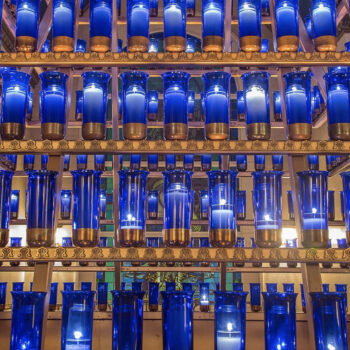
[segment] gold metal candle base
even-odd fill
[[[209,312],[210,308],[210,306],[208,305],[200,305],[200,311],[203,312]]]
[[[164,135],[165,139],[170,140],[185,140],[187,139],[188,131],[188,125],[184,123],[167,123],[169,124],[165,124],[164,131]]]
[[[20,262],[18,261],[11,261],[10,264],[10,266],[14,267],[18,267],[20,264]]]
[[[236,239],[236,235],[235,230],[231,229],[211,229],[209,232],[209,239],[212,246],[218,248],[226,248],[233,247],[235,243]]]
[[[82,247],[95,247],[98,245],[100,236],[99,234],[99,230],[98,229],[86,228],[81,228],[77,229],[73,229],[73,233],[72,237],[73,243],[75,246]]]
[[[187,8],[186,11],[186,16],[189,17],[194,17],[195,15],[195,9],[193,8]]]
[[[304,248],[327,248],[329,239],[329,235],[328,230],[320,229],[311,229],[309,230],[302,230],[302,244]]]
[[[98,310],[102,312],[107,311],[107,304],[98,304]]]
[[[23,124],[19,123],[13,123],[9,122],[7,123],[2,123],[1,126],[1,136],[3,140],[8,140],[19,139],[17,140],[23,139],[24,135],[24,131],[25,129]]]
[[[322,263],[322,267],[325,268],[331,268],[333,264],[331,263],[327,263],[329,262],[325,263]]]
[[[131,140],[142,140],[146,138],[147,130],[146,124],[142,123],[125,123],[127,124],[123,124],[123,133],[124,139]]]
[[[185,262],[182,264],[186,267],[191,267],[192,266],[192,262]]]
[[[149,212],[149,219],[157,219],[158,215],[158,212]]]
[[[27,243],[29,247],[50,247],[54,244],[54,240],[55,230],[52,228],[27,228]]]
[[[207,139],[212,140],[227,140],[229,136],[229,125],[225,123],[208,123],[210,124],[206,124],[205,129],[206,127],[206,135]]]
[[[261,306],[259,305],[251,305],[251,311],[253,312],[257,312],[261,311]]]
[[[330,35],[326,36],[321,36],[314,39],[314,43],[317,51],[336,51],[337,45],[337,39],[335,36],[331,36]]]
[[[247,136],[248,140],[269,140],[271,135],[271,131],[270,124],[268,123],[252,123],[247,125]]]
[[[70,212],[61,212],[61,219],[64,220],[69,220],[70,218]]]
[[[174,267],[175,266],[175,262],[166,262],[166,266],[169,267]]]
[[[149,40],[147,37],[141,36],[131,36],[133,37],[129,37],[127,42],[128,52],[148,52]]]
[[[277,39],[277,45],[278,51],[283,52],[297,52],[299,48],[299,40],[298,36],[288,35],[286,36],[282,36],[278,38]]]
[[[158,266],[158,262],[148,262],[148,264],[150,267],[154,267]]]
[[[256,245],[261,248],[277,248],[281,246],[282,242],[282,233],[281,229],[257,229],[256,232]]]
[[[181,52],[185,51],[186,47],[186,38],[181,36],[170,36],[165,38],[165,45],[166,51],[173,52]]]
[[[237,213],[237,220],[245,220],[246,216],[245,214],[241,213]]]
[[[90,38],[90,51],[95,52],[99,52],[104,53],[108,51],[110,51],[111,41],[112,40],[108,37],[102,36],[95,36]]]
[[[53,51],[56,52],[73,52],[74,50],[74,39],[70,37],[66,36],[58,36],[54,38],[53,39]]]
[[[312,125],[308,123],[294,123],[288,125],[288,131],[289,139],[298,141],[299,140],[307,140],[311,139],[312,129]]]
[[[118,233],[119,233],[119,242],[122,247],[141,247],[144,243],[144,230],[142,229],[120,229]]]
[[[34,267],[35,266],[35,262],[33,261],[28,261],[27,264],[28,267]]]
[[[213,36],[215,35],[211,36],[207,36],[203,38],[203,51],[206,52],[222,52],[223,50],[224,41],[223,37],[219,36]]]
[[[132,261],[131,264],[133,267],[137,267],[141,266],[141,262],[137,261]]]
[[[329,124],[328,127],[329,135],[330,139],[335,140],[340,140],[349,141],[350,139],[350,123],[337,123],[333,124]]]
[[[190,243],[190,229],[176,228],[172,229],[165,229],[164,232],[164,244],[169,247],[187,247]]]
[[[64,138],[65,132],[65,125],[61,123],[44,123],[42,124],[41,125],[41,131],[42,137],[43,139],[54,140],[60,140]]]
[[[4,228],[0,229],[0,247],[4,247],[8,244],[9,238],[9,229],[2,229]]]
[[[149,311],[154,312],[158,311],[158,304],[149,304]]]
[[[76,121],[80,121],[84,118],[83,117],[82,113],[76,113],[75,117]]]
[[[156,121],[158,117],[159,116],[155,113],[148,113],[147,116],[148,120],[151,121]]]
[[[244,36],[239,39],[240,47],[240,48],[242,51],[251,52],[259,52],[261,49],[261,37],[257,36]]]
[[[85,140],[101,140],[105,138],[105,124],[103,123],[83,123],[82,128],[82,135]]]
[[[37,39],[33,37],[29,36],[20,36],[16,37],[16,51],[19,52],[33,52],[36,50],[37,44]]]

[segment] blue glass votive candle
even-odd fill
[[[48,39],[46,40],[45,40],[44,44],[43,44],[41,49],[40,52],[45,53],[51,52],[50,51],[50,40]]]
[[[32,117],[33,107],[33,92],[29,90],[31,89],[29,88],[27,99],[26,112],[26,120],[31,121]]]
[[[64,282],[64,291],[70,292],[68,291],[74,291],[74,282]]]
[[[13,282],[12,285],[12,291],[14,292],[18,292],[23,291],[24,282]]]
[[[132,154],[130,157],[130,169],[133,170],[140,170],[141,164],[141,155],[137,154]]]
[[[286,293],[294,293],[294,283],[283,283],[283,291]]]
[[[157,171],[158,169],[158,155],[156,154],[151,154],[153,155],[148,155],[148,170],[151,171]]]
[[[292,191],[287,191],[288,208],[289,215],[289,219],[291,220],[295,220],[295,215],[294,211],[292,195]]]
[[[236,180],[237,172],[227,170],[225,171],[211,171],[207,173],[208,177],[209,193],[209,236],[211,245],[215,247],[233,247],[236,239],[236,205],[235,201],[236,185]]]
[[[299,197],[300,215],[302,234],[302,243],[305,248],[326,248],[328,244],[328,223],[327,200],[327,192],[328,188],[327,184],[328,172],[324,171],[306,171],[297,173],[299,180]]]
[[[166,154],[165,163],[166,161],[166,170],[174,170],[176,167],[176,156],[173,154]]]
[[[192,154],[185,154],[183,160],[183,166],[185,170],[189,170],[192,171],[194,166],[194,155]]]
[[[246,218],[246,191],[238,190],[237,189],[236,200],[236,210],[237,220],[245,220]]]
[[[195,91],[191,90],[188,93],[188,104],[187,106],[188,120],[191,121],[194,119],[194,115],[195,97]]]
[[[251,311],[255,312],[259,312],[261,309],[261,288],[260,283],[250,283],[250,297]]]
[[[47,71],[40,74],[41,83],[40,100],[41,129],[42,139],[58,140],[63,139],[65,135],[66,113],[65,109],[66,107],[66,84],[68,77],[66,74],[54,71]]]
[[[149,41],[148,52],[151,53],[158,53],[159,51],[159,42],[158,38],[154,37],[150,37]],[[152,10],[150,7],[150,16],[151,14],[151,10]]]
[[[104,171],[105,169],[105,155],[94,155],[94,166],[95,170]]]
[[[98,310],[102,312],[105,311],[107,311],[108,299],[108,282],[98,282],[97,287],[97,298]]]
[[[317,155],[308,155],[308,160],[309,170],[319,170],[319,156]]]
[[[151,3],[149,5],[150,9],[150,17],[157,17],[158,15],[158,0],[152,0],[148,1]]]
[[[195,0],[186,0],[186,16],[189,17],[194,17],[195,15]]]
[[[265,155],[255,155],[254,158],[254,162],[255,170],[258,171],[264,171],[265,169]]]
[[[192,283],[182,283],[182,288],[183,292],[189,292],[191,293],[193,291],[192,287]]]
[[[148,91],[148,108],[147,117],[149,121],[156,121],[158,117],[158,91],[154,90],[150,91]]]
[[[341,199],[342,204],[343,202],[345,224],[346,230],[346,235],[348,245],[350,242],[350,172],[343,172],[341,174],[343,185],[343,195]]]
[[[237,117],[238,121],[244,121],[245,119],[245,107],[244,92],[239,90],[236,94],[237,94]]]
[[[239,282],[237,282],[239,283],[236,282],[232,283],[232,291],[235,292],[242,292],[243,290],[243,283]],[[237,240],[240,238],[242,237],[238,237]],[[237,247],[237,244],[236,245]]]
[[[88,156],[85,154],[78,154],[76,157],[76,161],[78,171],[79,170],[86,170],[87,166]]]
[[[247,156],[245,155],[236,155],[236,165],[237,169],[239,172],[243,172],[247,171]]]
[[[273,170],[280,171],[284,170],[283,169],[283,155],[272,155],[272,166]]]
[[[23,169],[26,171],[35,169],[34,168],[35,155],[31,154],[26,154],[25,156],[24,154]]]
[[[151,219],[157,219],[158,217],[158,207],[159,191],[157,190],[153,190],[148,192],[148,218]]]
[[[70,190],[62,190],[61,193],[61,219],[66,220],[70,219],[72,196],[72,191]]]
[[[274,117],[275,121],[282,121],[282,115],[281,96],[281,92],[279,91],[274,91],[273,94],[273,109]]]
[[[211,72],[203,74],[204,89],[205,107],[206,112],[205,117],[205,130],[207,139],[214,140],[224,140],[228,138],[229,134],[229,125],[230,85],[231,74],[226,72]]]
[[[166,290],[167,292],[176,291],[176,282],[171,282],[167,281],[166,284]]]
[[[0,230],[0,247],[4,247],[7,245],[9,238],[9,230],[10,214],[10,210],[12,206],[11,193],[12,181],[13,173],[10,171],[0,170],[0,214],[1,218],[0,223],[1,223]]]
[[[77,39],[75,47],[75,50],[73,50],[77,53],[85,53],[86,51],[86,41],[82,39]]]
[[[194,37],[190,35],[187,35],[186,43],[186,47],[185,52],[188,53],[195,53],[197,48],[197,39]]]
[[[75,118],[78,122],[79,121],[83,119],[83,90],[76,90],[76,103],[75,114]]]
[[[0,311],[4,311],[6,303],[6,296],[7,286],[7,282],[0,282]]]
[[[252,72],[243,74],[241,78],[243,81],[245,106],[247,129],[247,136],[249,140],[254,140],[258,139],[269,140],[271,131],[270,128],[270,118],[269,95],[269,80],[270,74],[266,72]]]
[[[340,293],[344,293],[345,295],[344,301],[345,307],[346,312],[347,310],[347,284],[335,284],[335,291]]]
[[[327,197],[328,215],[328,221],[334,221],[335,219],[335,206],[334,195],[334,191],[328,191],[327,193]]]
[[[207,220],[209,216],[209,194],[207,190],[201,190],[200,193],[200,216],[202,220]]]
[[[105,190],[101,190],[100,193],[100,219],[105,219],[106,217],[106,209],[107,199],[107,195]]]
[[[150,282],[149,285],[149,290],[148,294],[149,302],[149,311],[156,312],[154,311],[158,311],[159,295],[159,283],[154,282]]]
[[[201,167],[202,171],[210,171],[211,169],[211,164],[212,158],[211,160],[211,155],[202,155],[201,158]]]
[[[342,221],[345,221],[345,205],[344,200],[345,202],[344,197],[344,191],[340,191],[340,201],[341,207]]]
[[[54,311],[56,310],[57,302],[57,298],[58,284],[57,282],[53,282],[52,281],[50,290],[49,307],[49,311]]]
[[[13,190],[11,191],[10,206],[10,218],[13,219],[17,219],[18,217],[19,203],[19,199],[20,191],[18,190]],[[6,195],[5,193],[5,200],[7,200]],[[0,175],[0,180],[1,178],[1,173]],[[4,190],[3,188],[0,189]],[[0,183],[1,185],[1,180]],[[11,184],[10,185],[11,187]]]
[[[288,126],[288,134],[290,139],[295,140],[307,140],[311,138],[312,127],[311,122],[311,83],[312,73],[310,72],[300,71],[298,72],[292,72],[284,75],[285,84],[286,106],[286,110]]]
[[[200,311],[203,312],[209,312],[210,308],[210,302],[209,298],[210,294],[210,284],[208,283],[200,283],[199,294]]]
[[[47,170],[48,162],[48,158],[49,158],[47,154],[42,154],[41,157],[41,170]]]
[[[92,287],[92,282],[81,282],[81,291],[91,291]]]

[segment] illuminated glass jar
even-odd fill
[[[81,291],[91,291],[92,287],[92,282],[81,282]]]
[[[185,154],[184,157],[183,162],[183,166],[185,170],[189,170],[192,171],[194,166],[194,155],[192,154]]]
[[[108,282],[98,282],[97,289],[97,298],[98,310],[102,312],[105,311],[107,311],[108,297]]]
[[[148,170],[151,171],[157,171],[158,169],[158,155],[156,154],[151,154],[153,155],[148,155]]]
[[[141,140],[146,138],[147,128],[147,110],[148,102],[147,81],[149,76],[146,72],[125,72],[121,74],[121,77],[123,85],[123,133],[124,139],[133,140]]]
[[[81,39],[77,39],[76,46],[75,45],[75,50],[73,50],[77,53],[79,52],[81,53],[85,53],[86,51],[86,41]]]
[[[266,349],[285,349],[296,350],[296,300],[297,294],[293,293],[264,292],[263,295],[264,300],[265,328],[265,345]]]
[[[189,17],[194,17],[195,15],[195,0],[186,0],[186,16]]]
[[[159,191],[157,190],[153,190],[148,192],[148,218],[151,219],[157,219],[158,217],[158,207]]]
[[[135,170],[139,170],[141,166],[141,155],[137,154],[132,154],[130,157],[130,169]]]
[[[73,231],[73,242],[75,246],[86,247],[92,247],[97,246],[99,239],[100,213],[100,207],[99,203],[100,199],[100,187],[101,173],[100,171],[86,170],[78,170],[72,171],[73,179],[73,192],[74,196],[73,203],[73,221],[72,225]]]
[[[183,140],[187,139],[188,131],[188,117],[187,112],[188,90],[188,85],[190,77],[190,74],[183,72],[167,72],[162,75],[164,86],[164,137],[168,140]]]
[[[14,292],[18,292],[23,291],[23,288],[24,282],[13,282],[12,285],[12,291]]]
[[[319,170],[319,156],[317,155],[308,155],[308,160],[309,170]]]
[[[261,248],[278,248],[282,243],[282,194],[281,190],[282,184],[282,172],[276,171],[260,171],[252,173],[254,183],[253,196],[254,215],[256,244]]]
[[[281,99],[281,95],[280,91],[274,91],[273,94],[273,107],[274,117],[275,121],[282,121],[282,112]]]
[[[239,45],[241,50],[251,52],[256,52],[260,51],[261,43],[261,0],[238,0],[238,11],[239,33]]]
[[[204,92],[201,92],[200,95],[201,99],[200,103],[201,101],[201,120],[204,121],[205,119],[205,103]]]
[[[345,295],[344,301],[346,313],[347,313],[347,285],[345,284],[335,284],[335,291],[340,293],[344,293]]]
[[[202,155],[201,160],[201,167],[202,171],[207,171],[211,170],[211,164],[212,158],[211,160],[211,155]]]
[[[74,49],[74,37],[75,15],[75,0],[53,0],[53,4],[52,6],[53,10],[52,19],[52,29],[53,47],[53,51],[58,52],[72,52]]]
[[[171,290],[167,290],[162,292],[161,291],[162,299],[162,317],[163,339],[163,348],[169,350],[193,350],[193,292],[187,292]]]
[[[151,0],[149,1],[150,5],[149,3],[150,9],[150,17],[157,17],[158,15],[158,0]]]
[[[154,311],[158,311],[159,295],[159,283],[153,282],[149,282],[149,311],[156,312]]]
[[[202,220],[207,220],[209,216],[209,195],[207,190],[201,190],[200,193],[200,216]]]
[[[164,18],[164,27],[165,47],[166,51],[175,52],[180,52],[185,51],[186,45],[186,0],[164,0],[163,16]]]
[[[31,89],[29,88],[27,99],[26,112],[26,120],[31,121],[32,117],[33,105],[33,92],[29,90]]]
[[[54,71],[47,71],[40,74],[41,84],[40,98],[41,132],[43,139],[58,140],[63,139],[65,135],[66,113],[65,109],[66,105],[66,84],[68,77],[66,74]]]
[[[261,309],[261,288],[260,283],[250,283],[250,297],[251,311],[255,312],[259,312]]]
[[[40,0],[17,0],[16,3],[16,52],[33,52],[36,50],[38,34],[39,18]]]
[[[11,193],[12,181],[13,173],[10,171],[0,170],[0,215],[1,219],[0,221],[1,225],[0,230],[0,247],[4,247],[7,245],[9,238],[9,232],[10,210],[12,207]],[[17,211],[18,213],[18,208]]]
[[[265,169],[265,155],[256,155],[254,156],[254,160],[255,170],[258,171],[264,171]]]
[[[327,193],[327,197],[328,215],[328,220],[330,221],[334,221],[335,217],[335,206],[334,195],[334,191],[328,191]]]
[[[94,158],[94,166],[95,170],[104,171],[105,169],[105,155],[95,155]]]
[[[159,49],[159,41],[158,39],[154,37],[150,37],[149,42],[148,52],[151,53],[158,53]],[[150,8],[150,14],[151,16],[151,12],[152,8]]]
[[[341,199],[341,202],[343,203],[345,218],[344,216],[345,221],[346,231],[347,243],[350,244],[350,172],[342,172],[341,175],[343,183],[343,195]]]
[[[283,169],[283,155],[272,155],[272,166],[273,170],[280,171],[284,170]]]
[[[19,195],[20,191],[18,190],[13,190],[11,191],[10,210],[10,218],[12,219],[16,219],[18,218],[19,200]],[[1,173],[0,175],[0,185],[1,183]],[[4,224],[3,226],[5,226]]]
[[[237,170],[240,172],[245,172],[247,169],[247,156],[245,155],[236,155],[236,162]]]
[[[237,220],[245,220],[246,218],[246,191],[238,190],[237,189],[236,198],[236,210]]]
[[[208,283],[200,283],[199,299],[200,307],[200,311],[203,312],[209,312],[210,306],[209,295],[210,297],[210,284]]]
[[[245,109],[244,92],[242,91],[237,91],[237,117],[238,121],[244,121],[245,119]]]
[[[41,348],[42,334],[42,328],[44,316],[44,307],[46,292],[34,292],[12,291],[12,314],[11,337],[10,349],[13,350],[21,349],[40,350]]]
[[[283,76],[285,81],[286,109],[288,128],[288,134],[290,139],[295,140],[307,140],[311,138],[312,129],[311,110],[311,83],[312,73],[310,72],[300,71],[298,72],[294,72],[288,73]]]
[[[49,304],[49,311],[55,311],[56,309],[57,303],[57,299],[58,283],[56,282],[52,282],[54,283],[51,283],[50,293]]]
[[[62,190],[61,193],[61,219],[65,220],[70,219],[71,205],[72,191],[68,190]]]
[[[188,115],[188,120],[192,121],[194,119],[194,115],[195,97],[195,91],[191,90],[188,93],[188,111],[187,109]]]
[[[344,191],[340,191],[340,199],[341,207],[342,221],[345,221],[345,206]]]
[[[260,52],[265,53],[267,53],[269,50],[269,40],[265,38],[263,38],[261,42],[261,48]]]
[[[70,237],[62,237],[62,247],[69,248],[73,246],[72,238]],[[62,264],[64,266],[71,266],[71,262],[69,261],[63,261]],[[73,289],[71,290],[74,290],[74,282],[73,285]],[[65,288],[64,290],[66,290]]]
[[[108,86],[110,75],[107,73],[90,71],[82,74],[83,82],[83,114],[82,135],[85,140],[100,139],[105,139],[106,120],[107,108]]]
[[[75,115],[75,119],[78,121],[82,120],[83,116],[83,91],[81,90],[76,90],[76,102]]]
[[[54,171],[40,170],[28,172],[28,210],[27,233],[27,244],[31,247],[40,247],[42,246],[49,247],[53,245],[55,241],[55,225],[56,195],[56,178],[58,173]]]
[[[302,237],[302,243],[305,248],[327,248],[329,238],[328,231],[327,193],[328,186],[327,185],[328,172],[324,171],[305,171],[297,173],[299,180],[299,203]]]
[[[95,292],[91,291],[62,291],[62,317],[61,340],[61,349],[64,350],[78,349],[91,350],[92,348],[93,313],[94,307],[94,298]]]
[[[158,117],[158,91],[148,91],[148,109],[147,116],[149,121],[156,121]]]
[[[94,52],[106,52],[110,50],[112,33],[112,0],[91,0],[90,3],[90,50]]]
[[[29,170],[33,170],[34,167],[35,155],[29,154],[25,154],[24,157],[23,167],[25,171]]]
[[[203,44],[202,44],[204,52],[222,52],[224,43],[224,29],[225,7],[225,2],[222,0],[203,0],[202,5],[202,38]]]
[[[149,27],[150,5],[150,0],[129,0],[127,3],[127,40],[128,38],[127,47],[129,52],[147,52],[149,43]]]
[[[172,154],[166,154],[165,163],[166,161],[166,170],[174,170],[176,167],[176,156]]]
[[[105,190],[101,190],[100,193],[100,219],[106,219],[106,209],[107,199],[107,195]]]
[[[1,282],[0,285],[0,311],[4,311],[6,303],[6,298],[7,282]]]
[[[283,289],[284,293],[294,293],[294,283],[283,283]]]
[[[207,173],[208,177],[209,199],[209,230],[210,244],[215,247],[233,247],[236,240],[235,232],[236,228],[236,206],[235,202],[236,182],[236,178],[237,172],[227,170],[225,171],[211,171]]]
[[[335,140],[350,140],[350,115],[349,92],[348,82],[349,78],[348,74],[343,72],[335,71],[336,72],[329,73],[324,76],[326,82],[327,92],[327,99],[328,131],[330,139]]]
[[[80,170],[85,170],[87,168],[87,164],[88,156],[85,154],[78,154],[76,157],[77,169]]]
[[[231,74],[226,72],[211,72],[203,74],[204,89],[205,107],[206,112],[205,117],[205,124],[206,138],[210,140],[224,140],[228,139],[229,133],[229,125],[230,85],[229,87]]]
[[[2,79],[3,83],[2,88],[1,117],[1,136],[3,140],[22,139],[24,135],[25,127],[26,108],[27,104],[29,85],[30,75],[23,72],[6,70],[2,74]]]
[[[287,191],[288,208],[289,215],[289,219],[291,220],[295,220],[294,208],[293,206],[292,191]]]
[[[144,240],[146,221],[146,185],[148,173],[147,171],[137,170],[131,171],[123,170],[118,172],[119,176],[119,208],[120,212],[119,223],[119,231],[118,233],[120,246],[128,247],[132,246],[137,247],[144,245]]]
[[[270,118],[269,95],[269,80],[270,74],[266,72],[254,72],[242,74],[241,78],[243,80],[244,92],[245,108],[247,128],[247,136],[249,140],[254,140],[258,139],[269,140],[271,131],[270,128]]]
[[[334,0],[312,0],[311,5],[311,14],[313,37],[314,43],[317,51],[336,51],[337,45],[337,41],[336,34],[337,36],[336,23],[336,4]]]
[[[43,154],[42,156],[41,154],[41,169],[43,170],[47,170],[48,160],[48,156],[47,154]]]
[[[191,180],[192,172],[181,170],[172,170],[163,172],[164,182],[164,244],[167,246],[176,246],[187,247],[190,243],[191,221],[191,200],[190,196],[191,188]]]

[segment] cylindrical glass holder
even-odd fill
[[[98,282],[97,289],[97,298],[98,310],[101,312],[107,311],[108,299],[108,282]]]
[[[246,218],[246,191],[238,190],[237,189],[236,198],[236,210],[237,220],[245,220]]]
[[[9,230],[11,202],[11,192],[13,172],[4,170],[0,170],[0,229],[0,247],[4,247],[8,244],[9,238]]]
[[[158,117],[158,108],[159,102],[158,95],[158,91],[148,91],[148,106],[147,117],[149,121],[156,121]]]
[[[16,219],[18,218],[19,202],[20,190],[13,190],[11,191],[10,206],[10,219]],[[0,180],[1,178],[1,173],[0,175]],[[0,183],[1,185],[1,181]],[[1,195],[0,197],[1,199]]]
[[[159,191],[157,190],[153,190],[148,192],[148,218],[151,219],[157,219],[158,217],[158,209]]]
[[[158,311],[159,295],[159,283],[154,282],[150,282],[149,285],[149,311],[156,312],[154,311]]]
[[[255,312],[259,312],[261,309],[261,287],[260,283],[250,283],[250,297],[251,311]]]

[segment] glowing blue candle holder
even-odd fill
[[[166,282],[166,291],[169,292],[176,291],[176,283],[174,282]]]
[[[13,190],[11,191],[10,208],[10,218],[12,219],[16,219],[18,218],[19,202],[19,197],[20,191],[18,190]],[[0,185],[1,183],[1,173],[0,175]],[[8,198],[4,199],[7,200],[7,199]],[[7,225],[2,225],[5,226]],[[1,228],[0,231],[1,233]],[[10,185],[11,187],[11,184]]]
[[[209,193],[209,236],[211,245],[215,247],[233,247],[235,243],[236,237],[235,231],[236,229],[236,205],[235,201],[236,185],[236,180],[237,172],[231,171],[211,171],[207,173],[208,177]]]
[[[342,221],[345,221],[345,206],[344,191],[340,191],[340,201],[341,207]]]
[[[232,291],[235,292],[242,292],[243,290],[243,283],[239,282],[240,283],[235,282],[233,283],[232,284]],[[237,240],[239,239],[238,237]]]
[[[26,120],[31,121],[32,117],[33,105],[33,92],[29,90],[31,89],[29,88],[27,99],[26,112]]]
[[[94,166],[95,170],[104,171],[105,169],[105,155],[95,155],[94,158]]]
[[[130,169],[133,170],[140,170],[141,164],[141,155],[137,154],[132,154],[130,157]]]
[[[132,246],[137,247],[144,245],[144,238],[146,222],[146,184],[148,173],[147,171],[138,170],[130,171],[123,170],[118,172],[119,176],[119,207],[120,211],[119,224],[119,230],[118,234],[119,238],[119,242],[121,246],[128,247]]]
[[[164,182],[164,243],[168,246],[176,246],[187,247],[190,243],[191,219],[191,203],[190,205],[191,180],[192,172],[181,170],[171,170],[163,172]]]
[[[327,184],[328,172],[324,171],[306,171],[297,173],[299,180],[299,201],[300,215],[302,234],[302,243],[305,248],[326,248],[328,244],[328,223],[327,200]]]
[[[259,312],[261,309],[261,288],[260,283],[250,283],[250,297],[251,311],[255,312]]]
[[[52,27],[53,51],[58,52],[72,52],[74,49],[74,38],[75,16],[75,0],[54,0],[53,2]]]
[[[345,284],[335,284],[335,291],[340,293],[344,293],[345,295],[344,302],[345,306],[345,310],[347,311],[347,307],[348,303],[347,298],[347,285]]]
[[[176,156],[172,154],[166,154],[166,160],[165,158],[166,166],[166,170],[174,170],[176,167]]]
[[[317,155],[310,155],[309,154],[308,159],[309,170],[319,170],[319,156]]]
[[[46,292],[32,292],[12,291],[12,315],[11,338],[10,350],[24,349],[39,350],[41,349],[43,318],[44,320],[44,305]]]
[[[270,74],[266,72],[253,72],[244,74],[240,77],[243,81],[244,91],[245,108],[247,128],[247,136],[249,140],[254,140],[258,139],[269,140],[271,131],[270,127],[269,87],[269,80]]]
[[[255,155],[254,158],[254,162],[255,170],[258,171],[264,171],[265,169],[265,155]]]
[[[247,169],[247,156],[245,155],[236,155],[236,166],[238,171],[241,172],[245,172]]]
[[[73,50],[77,53],[85,53],[86,51],[86,41],[82,39],[77,39],[76,45],[75,46],[75,50]]]
[[[193,292],[167,291],[162,291],[162,315],[163,337],[163,348],[170,350],[193,350]]]
[[[210,302],[209,298],[210,294],[210,284],[208,283],[200,283],[199,299],[200,307],[200,311],[203,312],[209,312],[210,308]]]
[[[195,0],[186,0],[186,16],[191,17],[195,16]]]
[[[17,0],[16,3],[16,52],[33,52],[36,50],[38,34],[40,0]]]
[[[84,247],[90,247],[97,246],[99,239],[100,213],[100,207],[99,203],[100,197],[100,188],[101,172],[89,170],[78,170],[72,171],[73,179],[73,191],[74,195],[73,204],[73,221],[72,225],[73,231],[73,241],[75,246]]]
[[[281,96],[281,92],[279,91],[274,91],[273,94],[273,107],[274,117],[275,121],[282,121],[282,115]]]
[[[328,191],[327,193],[327,197],[328,215],[328,220],[330,221],[334,221],[335,219],[335,206],[334,195],[334,191]]]
[[[260,52],[265,53],[269,52],[269,40],[265,38],[264,37],[261,41],[261,47]]]
[[[289,214],[289,219],[291,220],[295,220],[295,216],[293,204],[292,195],[292,191],[287,191],[288,210]]]
[[[148,192],[148,218],[151,219],[157,219],[158,217],[158,207],[159,191],[157,190],[153,190]]]
[[[110,50],[112,33],[112,0],[92,0],[90,3],[90,50],[94,52],[106,52]]]
[[[41,170],[47,170],[48,160],[48,156],[47,154],[43,154],[42,156],[41,154]]]
[[[4,311],[6,303],[6,298],[7,282],[1,282],[0,285],[0,311]]]
[[[150,11],[150,17],[157,17],[158,15],[158,0],[150,0],[150,5],[149,3]]]
[[[83,119],[83,90],[76,90],[76,103],[75,114],[75,118],[78,122],[79,121]]]
[[[152,90],[154,91],[148,91],[148,111],[147,116],[149,121],[156,121],[158,117],[158,91]]]
[[[78,349],[91,350],[92,348],[93,313],[94,307],[94,298],[95,292],[89,291],[62,291],[62,317],[61,340],[61,349],[63,350]]]
[[[317,51],[336,51],[337,45],[337,41],[336,34],[337,36],[336,23],[336,3],[332,0],[312,0],[311,5],[311,15],[313,35],[314,43]]]
[[[73,246],[72,238],[70,237],[62,237],[62,247],[67,248],[69,248]],[[71,266],[71,262],[69,261],[63,261],[62,264],[64,266]],[[74,282],[73,285],[74,287]],[[64,290],[66,290],[65,288]]]
[[[228,138],[229,134],[229,111],[230,99],[229,95],[230,91],[230,82],[231,74],[224,72],[211,72],[203,74],[204,89],[205,107],[206,112],[205,117],[205,130],[207,139],[214,140],[224,140]]]
[[[25,156],[24,154],[23,168],[25,171],[32,170],[33,170],[34,167],[35,155],[30,154],[26,154]]]
[[[245,220],[246,218],[246,191],[238,190],[237,189],[236,198],[236,210],[237,220]]]
[[[148,155],[148,170],[151,171],[157,171],[158,169],[158,155],[156,154],[151,154],[153,155]]]
[[[327,103],[328,127],[329,137],[333,140],[350,140],[350,110],[349,97],[348,74],[346,73],[335,71],[336,72],[329,73],[324,76],[326,82],[327,92]]]
[[[195,53],[197,48],[197,40],[193,36],[187,35],[186,43],[186,47],[185,52],[188,53]]]
[[[192,154],[185,154],[184,157],[183,162],[183,166],[185,170],[189,170],[192,171],[194,166],[194,155]]]
[[[209,216],[209,195],[207,190],[201,190],[200,193],[200,216],[202,220],[207,220]]]
[[[81,291],[91,291],[92,287],[92,282],[81,282]]]
[[[12,292],[19,292],[23,291],[24,282],[13,282],[12,285]]]
[[[100,193],[100,219],[105,219],[106,217],[106,209],[107,199],[107,195],[105,190],[101,190]]]
[[[54,283],[51,283],[50,291],[49,306],[49,311],[55,311],[56,309],[57,303],[57,299],[58,283],[56,282],[52,282]]]
[[[195,97],[195,91],[191,90],[188,93],[188,102],[187,106],[188,120],[192,121],[194,119],[194,115]]]
[[[192,283],[182,283],[182,288],[183,292],[191,293],[193,291],[192,287]]]
[[[2,82],[3,80],[2,91],[1,116],[1,136],[3,140],[19,139],[23,139],[25,128],[25,122],[28,94],[30,75],[22,72],[10,70],[7,70],[2,73]]]
[[[211,155],[202,155],[201,160],[201,167],[202,171],[210,171],[211,169],[211,161],[212,163]]]
[[[13,173],[10,171],[0,170],[0,219],[1,217],[0,224],[0,246],[4,248],[7,244],[9,239],[9,228],[10,214],[12,207],[12,197],[11,193],[12,181]],[[17,199],[17,214],[18,212],[18,197]]]
[[[283,169],[283,155],[272,155],[272,166],[273,170],[278,171],[282,171]]]
[[[286,111],[287,117],[289,138],[293,140],[306,140],[311,138],[312,125],[311,124],[311,81],[312,73],[310,72],[301,71],[297,72],[292,72],[284,75],[285,84],[286,106]]]
[[[158,53],[159,51],[159,42],[158,38],[152,37],[150,37],[149,41],[148,52],[151,53]],[[151,14],[151,10],[152,10],[150,7],[150,15],[152,18]]]
[[[159,295],[159,283],[154,282],[150,282],[149,285],[149,291],[148,295],[149,299],[149,311],[156,312],[154,311],[158,311]]]
[[[98,282],[97,287],[97,298],[98,310],[102,312],[103,312],[107,310],[108,300],[108,282]]]
[[[80,170],[85,170],[87,167],[88,156],[85,154],[80,154],[76,156],[77,169]]]
[[[294,293],[294,283],[283,283],[283,291],[286,293]]]
[[[64,282],[64,291],[65,291],[69,292],[74,291],[74,282]]]

